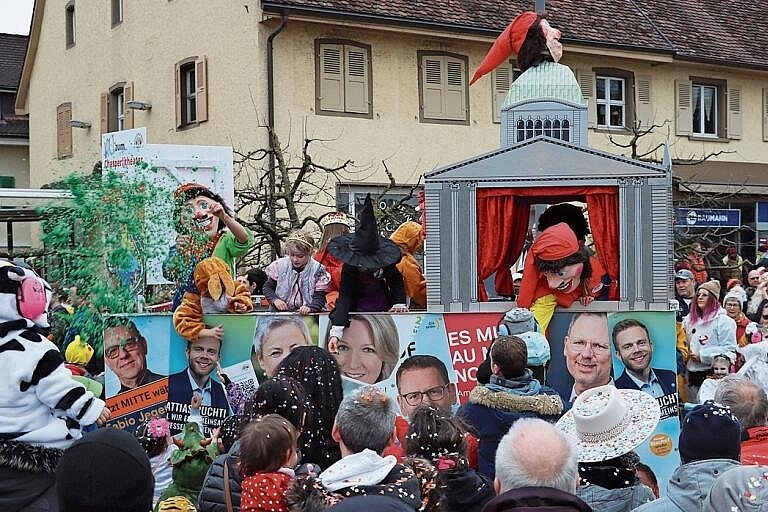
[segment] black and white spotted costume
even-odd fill
[[[23,317],[20,302],[21,281],[28,278],[38,279],[46,286],[48,302],[51,288],[31,270],[0,260],[0,510],[11,510],[20,505],[6,491],[18,494],[19,487],[8,487],[13,481],[17,486],[52,473],[61,451],[81,436],[81,425],[94,424],[106,405],[72,378],[57,347],[42,334],[43,329],[49,327],[46,312],[32,319]],[[18,499],[23,500],[35,499],[36,489],[26,489],[27,494]],[[26,473],[32,473],[28,479],[20,478]]]

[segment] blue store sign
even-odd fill
[[[736,228],[741,227],[741,210],[737,209],[706,209],[684,208],[675,208],[675,228],[703,228],[707,227],[730,228]]]

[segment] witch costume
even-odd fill
[[[330,253],[343,262],[339,295],[334,308],[329,315],[332,325],[329,338],[335,337],[341,339],[344,328],[349,326],[350,322],[349,316],[350,312],[382,312],[392,310],[407,311],[405,291],[403,279],[396,266],[401,257],[400,249],[393,241],[379,235],[374,215],[371,195],[367,194],[360,217],[360,225],[354,233],[336,237],[329,242],[327,247]]]

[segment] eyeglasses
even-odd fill
[[[124,340],[120,343],[106,348],[104,353],[106,357],[110,359],[114,359],[119,356],[119,352],[121,348],[127,352],[137,350],[139,346],[140,338],[132,337]]]
[[[431,388],[423,392],[417,391],[399,395],[405,400],[408,405],[415,407],[421,404],[425,395],[429,401],[435,402],[443,399],[447,389],[450,384],[448,383],[443,385]]]
[[[697,298],[706,298],[710,296],[711,295],[707,292],[701,292],[696,295]]]
[[[610,348],[607,343],[600,343],[579,339],[569,340],[568,346],[572,352],[584,353],[590,348],[594,354],[601,355],[609,352]]]

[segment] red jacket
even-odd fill
[[[768,465],[768,425],[764,426],[754,427],[747,430],[748,439],[742,442],[741,447],[741,465]]]

